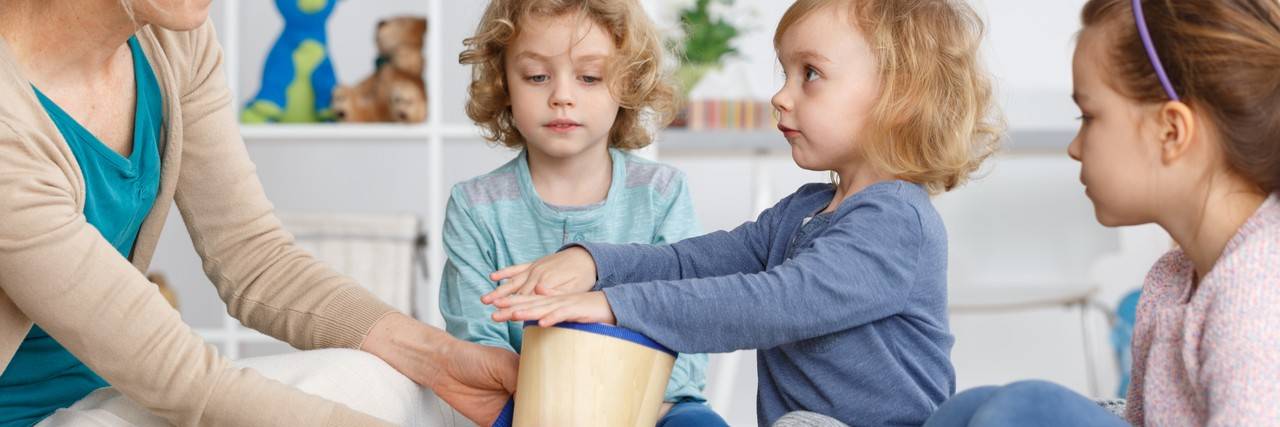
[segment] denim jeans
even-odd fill
[[[1032,425],[1044,427],[1069,426],[1107,426],[1128,427],[1128,423],[1102,407],[1092,400],[1059,385],[1044,381],[1022,381],[1003,386],[988,386],[972,389],[956,395],[943,404],[926,422],[925,427],[1001,426],[1025,426]]]

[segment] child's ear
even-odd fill
[[[1161,106],[1158,117],[1160,128],[1159,134],[1161,149],[1162,162],[1167,165],[1173,163],[1187,155],[1196,142],[1196,133],[1198,129],[1197,117],[1188,105],[1179,101],[1167,102]]]

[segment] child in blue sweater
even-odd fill
[[[983,23],[965,3],[946,0],[799,0],[786,12],[776,33],[775,44],[786,80],[772,101],[798,167],[834,173],[835,184],[808,184],[743,226],[666,245],[576,243],[549,257],[497,271],[492,278],[507,281],[482,299],[500,309],[492,315],[495,321],[538,320],[544,326],[566,321],[612,323],[640,332],[677,351],[712,352],[759,349],[758,416],[763,427],[794,411],[809,411],[855,425],[919,425],[955,391],[954,370],[949,358],[952,342],[946,308],[947,234],[929,196],[956,188],[994,151],[999,129],[991,123],[991,87],[978,58]]]
[[[579,1],[533,1],[497,0],[490,2],[475,36],[467,40],[460,62],[474,66],[467,113],[495,142],[523,150],[514,160],[492,172],[455,185],[448,203],[442,237],[448,259],[442,278],[439,304],[449,332],[457,338],[519,352],[522,344],[522,323],[492,323],[493,307],[482,304],[479,298],[498,286],[487,275],[501,266],[529,262],[574,242],[669,244],[700,233],[683,173],[673,168],[633,156],[626,151],[647,146],[653,140],[640,115],[651,114],[664,125],[673,111],[673,88],[664,80],[661,44],[651,21],[635,0]],[[726,425],[706,404],[704,395],[706,354],[680,354],[666,390],[660,426]]]

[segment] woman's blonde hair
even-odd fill
[[[867,160],[875,167],[898,178],[923,185],[933,194],[949,191],[963,184],[997,148],[1003,133],[1003,120],[994,105],[991,80],[981,63],[979,51],[985,25],[973,9],[961,0],[799,0],[786,11],[775,33],[774,44],[777,49],[783,35],[810,14],[847,6],[853,29],[862,31],[877,60],[881,91],[860,140]]]
[[[663,65],[664,51],[657,29],[636,0],[491,0],[474,35],[463,42],[466,48],[459,56],[460,63],[474,66],[466,112],[483,130],[486,138],[514,148],[523,146],[526,141],[515,126],[505,72],[505,55],[508,48],[520,34],[520,24],[530,16],[557,17],[576,14],[578,23],[594,22],[611,35],[617,51],[608,63],[605,80],[611,94],[622,105],[610,133],[610,146],[623,149],[641,149],[652,142],[650,126],[664,127],[672,120],[676,106],[675,90]]]

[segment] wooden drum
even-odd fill
[[[651,427],[656,425],[665,390],[676,358],[676,353],[634,331],[610,325],[566,323],[547,328],[537,326],[536,322],[526,322],[521,354],[514,410],[514,427],[622,426]],[[495,425],[506,425],[510,411],[506,411]]]

